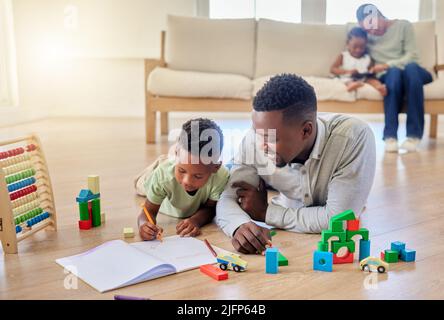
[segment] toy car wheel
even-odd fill
[[[233,270],[236,272],[240,272],[241,270],[241,268],[240,267],[236,265],[236,266],[233,267]]]
[[[384,266],[379,266],[377,269],[378,272],[381,273],[385,273],[386,270]]]
[[[225,271],[226,269],[227,271],[227,265],[225,264],[220,264],[219,266],[221,270]]]
[[[366,264],[362,266],[362,271],[370,272],[370,269],[368,265]]]

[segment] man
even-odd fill
[[[322,230],[328,228],[329,219],[336,214],[349,209],[353,210],[359,215],[363,210],[373,182],[375,170],[375,144],[374,135],[368,125],[361,121],[344,115],[328,114],[317,115],[317,102],[314,90],[306,81],[296,75],[284,74],[270,79],[257,94],[253,102],[254,111],[252,115],[253,127],[241,144],[239,153],[235,156],[230,179],[217,205],[216,221],[226,234],[231,237],[234,248],[243,253],[263,252],[269,238],[269,231],[255,224],[252,220],[265,222],[269,225],[295,232],[318,233]],[[268,204],[267,197],[266,184],[278,191],[279,195]]]
[[[432,75],[418,64],[419,60],[413,27],[408,20],[389,20],[372,4],[363,4],[357,10],[357,19],[361,27],[365,29],[368,34],[370,55],[375,62],[372,72],[376,73],[381,82],[386,85],[388,93],[384,98],[385,123],[384,134],[385,148],[386,152],[398,152],[398,142],[397,138],[398,124],[398,117],[403,105],[405,96],[407,104],[407,139],[401,144],[401,148],[409,152],[415,152],[422,138],[424,129],[424,93],[423,86],[433,80]]]

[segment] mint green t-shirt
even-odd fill
[[[161,163],[153,172],[150,177],[146,180],[144,185],[148,200],[154,204],[161,205],[159,211],[170,216],[178,218],[186,218],[191,216],[204,204],[209,200],[218,201],[224,189],[229,177],[228,170],[222,166],[216,173],[211,175],[206,184],[202,187],[193,195],[188,194],[184,189],[177,181],[174,173],[175,165],[175,161],[170,159]]]

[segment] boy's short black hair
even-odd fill
[[[219,158],[222,152],[224,141],[223,133],[219,126],[212,120],[204,118],[196,118],[188,121],[183,124],[181,134],[178,141],[179,146],[181,147],[189,153],[196,156],[200,156],[202,151],[206,146],[209,152],[205,154],[210,157]]]
[[[356,12],[356,17],[359,23],[365,20],[370,14],[374,14],[376,13],[380,16],[384,18],[386,18],[385,17],[377,7],[373,4],[368,3],[360,6],[358,8]]]
[[[314,88],[310,85],[302,78],[294,74],[281,74],[271,78],[259,91],[256,95],[253,101],[253,107],[255,111],[264,112],[283,110],[283,115],[285,120],[306,119],[315,115],[317,110],[317,100]]]
[[[365,39],[367,41],[368,38],[367,33],[363,28],[359,27],[353,27],[348,33],[347,38],[347,42],[349,42],[353,37]]]

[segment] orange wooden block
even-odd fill
[[[354,253],[350,253],[350,251],[346,256],[343,257],[339,257],[335,254],[333,254],[333,264],[340,264],[353,263],[354,259]]]
[[[209,265],[204,265],[200,266],[200,271],[205,274],[209,276],[218,281],[224,280],[228,279],[228,272],[226,271],[224,271],[217,267],[213,265],[207,264]]]
[[[380,259],[384,261],[385,261],[385,254],[386,253],[382,252],[380,254]]]
[[[354,220],[351,220],[347,221],[347,230],[351,231],[355,231],[359,230],[360,226],[360,220],[358,219]]]

